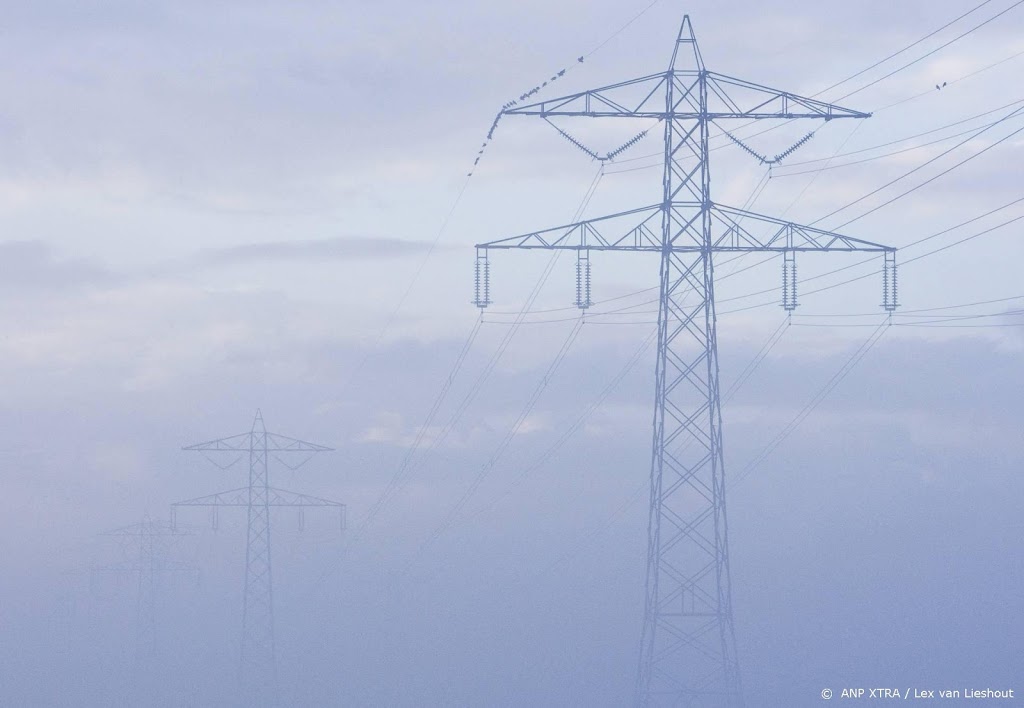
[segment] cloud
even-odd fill
[[[326,239],[314,239],[243,244],[224,248],[201,250],[191,261],[194,265],[207,266],[227,266],[254,263],[289,261],[312,262],[343,260],[360,260],[396,258],[423,253],[430,249],[430,244],[422,241],[412,241],[395,238],[380,238],[348,236]]]
[[[105,285],[114,281],[117,277],[106,269],[82,260],[61,260],[55,257],[48,244],[33,240],[0,243],[0,289],[14,293],[37,292],[41,290],[56,290],[63,291],[91,285]]]

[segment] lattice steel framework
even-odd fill
[[[895,310],[895,248],[714,203],[710,190],[709,131],[715,122],[732,120],[865,118],[870,115],[707,71],[687,16],[683,21],[667,71],[597,89],[505,109],[504,115],[537,116],[547,120],[570,117],[656,119],[664,125],[663,194],[659,204],[477,245],[476,306],[490,305],[490,251],[502,249],[576,250],[579,259],[577,306],[590,307],[589,258],[590,251],[650,252],[660,254],[660,282],[645,608],[636,691],[637,704],[734,708],[743,702],[732,614],[714,288],[714,253],[775,252],[784,255],[784,307],[796,308],[795,254],[799,252],[876,252],[885,254],[884,309]]]
[[[189,535],[186,531],[175,528],[173,524],[163,520],[153,520],[147,514],[141,522],[110,531],[102,535],[116,537],[120,540],[125,560],[116,564],[94,567],[92,573],[122,573],[137,576],[136,615],[136,663],[144,663],[156,655],[158,645],[157,610],[160,580],[166,573],[192,571],[192,567],[185,563],[170,559],[171,543],[174,537]]]
[[[249,457],[249,483],[247,487],[179,502],[172,505],[172,519],[176,518],[176,511],[183,507],[210,507],[216,527],[220,507],[243,507],[247,509],[247,540],[241,647],[241,679],[245,706],[273,706],[279,702],[275,655],[270,513],[272,507],[288,507],[300,510],[310,507],[331,508],[337,510],[342,529],[345,524],[345,505],[334,501],[274,488],[269,485],[268,465],[271,457],[290,469],[296,469],[318,453],[332,451],[329,447],[267,432],[261,412],[257,411],[250,432],[189,446],[182,449],[207,454],[226,454],[235,458],[225,465],[215,463],[224,470]],[[288,465],[283,458],[297,455],[302,459],[298,464]]]

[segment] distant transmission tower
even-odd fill
[[[794,255],[799,252],[876,252],[884,254],[884,308],[891,313],[897,306],[895,249],[715,203],[710,194],[709,133],[712,124],[729,120],[867,118],[867,114],[706,71],[688,17],[684,18],[667,71],[554,99],[506,108],[503,114],[537,116],[549,121],[563,117],[653,119],[664,124],[663,194],[658,204],[477,245],[475,303],[481,309],[491,303],[489,251],[501,249],[569,250],[577,253],[577,307],[590,307],[590,251],[660,253],[660,287],[645,609],[636,692],[637,704],[734,708],[743,704],[731,603],[714,288],[714,253],[774,252],[784,254],[784,307],[791,312],[797,305]],[[556,125],[560,134],[595,159],[608,160],[635,143],[647,132],[602,157]],[[739,143],[764,164],[778,162],[809,139],[810,134],[772,160]]]
[[[92,568],[94,573],[108,573],[129,574],[137,576],[136,619],[136,662],[141,665],[156,655],[158,643],[157,620],[157,610],[159,590],[162,575],[173,572],[186,572],[195,570],[187,564],[169,559],[173,537],[189,535],[166,521],[150,519],[148,515],[141,522],[110,531],[103,535],[117,537],[122,541],[121,548],[125,560],[120,563]]]
[[[270,507],[291,507],[301,511],[308,507],[334,508],[338,511],[341,528],[345,526],[345,504],[271,487],[269,483],[268,464],[271,457],[290,469],[298,469],[315,455],[332,449],[321,445],[267,432],[261,413],[257,411],[250,432],[189,446],[182,449],[207,454],[221,453],[235,457],[227,465],[214,464],[222,469],[233,466],[247,455],[249,460],[249,483],[247,487],[175,503],[172,507],[172,520],[179,507],[211,507],[215,527],[218,509],[222,507],[245,507],[248,513],[246,563],[243,608],[240,679],[242,684],[244,704],[248,707],[277,705],[278,699],[274,639]],[[288,464],[284,459],[300,457],[298,463]]]

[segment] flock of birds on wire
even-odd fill
[[[518,99],[513,99],[503,104],[493,121],[473,163],[473,169],[467,174],[467,178],[472,177],[494,135],[501,120],[508,110],[536,95],[550,84],[565,76],[569,69],[563,68],[554,74],[547,80],[520,95]],[[618,147],[603,154],[589,147],[545,117],[544,120],[561,136],[578,149],[601,163],[610,162],[642,141],[650,133],[650,128],[643,130]],[[763,165],[773,166],[780,163],[814,137],[815,131],[811,131],[785,150],[770,158],[759,153],[727,131],[722,130],[726,136]],[[579,56],[577,62],[583,64],[585,57]]]

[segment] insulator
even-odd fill
[[[579,141],[550,121],[546,119],[544,120],[550,125],[565,139],[580,150],[589,155],[592,159],[601,160],[601,159],[597,153],[587,147]]]
[[[896,255],[895,251],[886,251],[883,269],[883,301],[882,305],[885,310],[891,313],[898,308],[898,291],[897,272]]]
[[[728,138],[735,144],[759,161],[762,165],[768,162],[768,158],[758,153],[744,143],[729,132],[727,131],[723,131]]]
[[[588,256],[585,269],[585,303],[588,308],[592,305],[591,292],[591,264]]]
[[[581,307],[583,295],[582,262],[578,260],[576,266],[576,299],[575,303],[577,307]]]
[[[606,154],[605,160],[611,160],[638,143],[648,134],[649,130],[644,130],[619,147]]]
[[[585,310],[592,306],[591,293],[591,275],[589,250],[578,250],[578,257],[576,267],[576,307],[582,310]]]
[[[756,159],[762,164],[773,165],[778,163],[790,155],[806,143],[814,136],[815,132],[812,131],[803,137],[786,150],[778,154],[773,158],[762,155],[733,135],[727,131],[723,131],[728,138],[735,144]]]
[[[798,307],[797,290],[797,282],[796,251],[787,251],[784,253],[783,266],[783,299],[782,306],[786,311],[791,313]]]
[[[812,131],[799,140],[789,148],[776,156],[773,160],[769,161],[770,164],[777,164],[790,155],[806,143],[814,136],[815,132]]]
[[[475,263],[474,284],[474,299],[473,304],[480,309],[484,309],[491,304],[490,296],[489,275],[489,262],[486,250],[480,251],[478,250]]]

